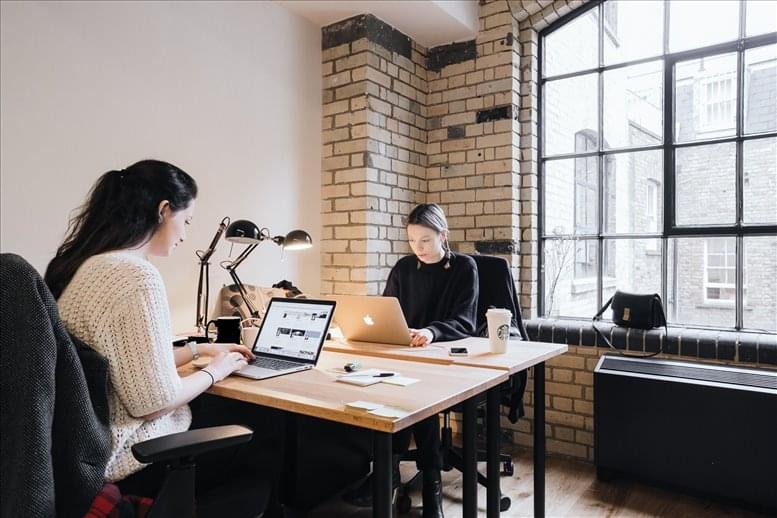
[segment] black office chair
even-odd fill
[[[19,517],[55,516],[80,518],[85,515],[105,483],[104,474],[111,448],[108,397],[108,366],[105,358],[68,335],[59,317],[55,301],[39,274],[22,258],[14,254],[0,254],[0,399],[2,408],[0,442],[3,453],[0,462],[2,481],[0,515]],[[193,516],[195,509],[194,477],[196,456],[205,452],[248,442],[253,432],[246,427],[233,425],[192,430],[138,443],[131,448],[136,458],[145,463],[162,463],[167,473],[157,495],[142,495],[154,498],[148,517]],[[241,498],[218,488],[211,494],[198,495],[197,516],[220,509],[220,516],[226,515],[219,502],[234,503],[255,517],[263,511],[270,490],[259,492],[255,486]]]
[[[523,323],[520,305],[509,263],[501,257],[482,255],[471,255],[477,265],[479,280],[479,296],[477,310],[477,326],[475,336],[487,336],[486,310],[491,307],[510,309],[513,315],[510,336],[514,339],[528,340],[528,334]],[[514,423],[524,415],[522,400],[527,381],[527,371],[520,371],[500,386],[501,404],[509,408],[508,419]],[[441,446],[443,461],[443,470],[448,471],[454,468],[463,472],[463,459],[460,449],[453,445],[451,421],[450,413],[463,411],[458,405],[443,412],[443,425],[441,431]],[[400,513],[409,512],[412,503],[408,493],[418,483],[420,471],[406,483],[401,484],[397,496],[397,508]],[[499,460],[502,465],[501,474],[511,476],[514,472],[512,457],[508,454],[500,453]],[[479,436],[485,436],[485,396],[478,403]],[[500,511],[507,511],[511,505],[510,498],[503,495],[500,499]],[[477,461],[482,462],[487,460],[485,448],[477,448]],[[417,450],[411,450],[403,456],[402,460],[417,460]],[[487,487],[487,478],[478,472],[478,483]]]

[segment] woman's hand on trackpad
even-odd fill
[[[432,343],[434,337],[430,329],[425,328],[423,329],[410,329],[410,341],[409,345],[412,347],[421,347],[426,346]]]

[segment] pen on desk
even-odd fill
[[[390,372],[383,372],[373,375],[373,377],[387,377],[394,376],[394,373]]]

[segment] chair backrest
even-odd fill
[[[486,322],[486,312],[489,307],[507,308],[513,313],[513,320],[512,324],[519,332],[523,340],[528,340],[528,335],[522,320],[521,309],[509,263],[502,257],[474,254],[470,256],[475,260],[478,271],[479,283],[479,296],[477,310],[477,326],[476,335],[483,336],[487,327]]]
[[[493,256],[475,254],[471,257],[475,260],[478,270],[479,281],[478,322],[478,336],[483,336],[487,327],[485,313],[490,306],[510,309],[513,315],[512,325],[518,330],[523,340],[528,341],[528,334],[522,319],[521,309],[513,277],[509,264],[504,258]],[[527,374],[525,370],[513,375],[501,388],[501,404],[509,407],[508,416],[510,422],[515,423],[521,417],[525,415],[523,404],[523,397],[527,383]]]
[[[0,516],[83,516],[103,484],[105,469],[111,450],[108,401],[108,369],[106,360],[81,344],[82,358],[59,317],[55,300],[37,271],[22,258],[14,254],[0,254],[0,344],[3,349],[0,358],[0,405],[2,409],[0,441],[3,453],[0,462],[2,481]]]

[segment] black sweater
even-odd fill
[[[478,275],[475,261],[470,256],[451,253],[450,268],[444,268],[448,259],[443,258],[440,262],[432,264],[421,263],[415,255],[406,256],[399,260],[390,272],[383,295],[397,297],[401,306],[409,327],[417,329],[428,328],[433,332],[435,341],[447,341],[460,339],[473,335],[476,325],[476,312],[478,297]]]

